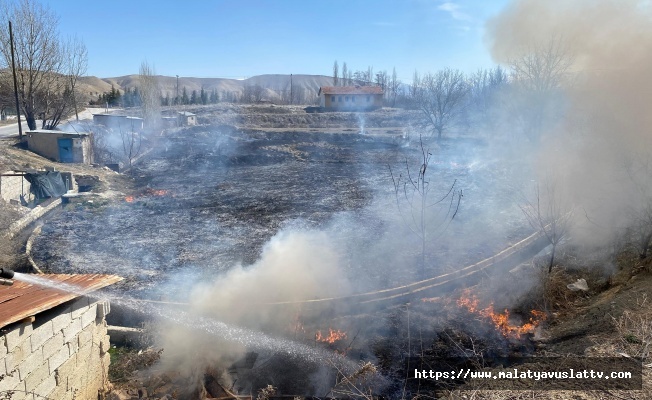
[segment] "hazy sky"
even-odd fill
[[[421,72],[431,71],[448,66],[468,71],[493,66],[484,39],[484,22],[503,8],[509,0],[464,0],[450,1],[428,0],[333,0],[323,1],[301,0],[176,0],[172,1],[130,0],[95,1],[67,0],[40,0],[60,16],[60,31],[63,36],[76,35],[84,40],[89,52],[88,75],[111,77],[137,73],[141,62],[146,60],[155,66],[156,74],[202,77],[221,77],[236,78],[264,74],[315,74],[332,75],[333,61],[346,62],[349,69],[364,70],[371,64],[375,71],[396,69],[402,80],[410,80],[415,69]]]

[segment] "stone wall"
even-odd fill
[[[60,400],[85,399],[98,399],[98,393],[103,393],[108,385],[108,368],[110,361],[108,350],[110,345],[105,317],[109,310],[109,303],[105,301],[99,302],[82,297],[36,315],[33,321],[29,320],[11,325],[3,330],[0,340],[0,398],[13,391],[12,400],[25,399],[41,400],[44,398]]]
[[[11,200],[20,200],[21,193],[27,201],[31,200],[30,183],[21,176],[0,176],[0,195],[4,200],[8,202]],[[14,173],[10,171],[5,173],[11,174]]]

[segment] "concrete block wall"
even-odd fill
[[[0,195],[4,200],[8,202],[13,199],[19,201],[21,193],[28,202],[31,198],[30,187],[30,183],[21,176],[0,176]],[[4,173],[13,173],[11,170]]]
[[[36,315],[35,321],[14,324],[6,329],[0,337],[0,399],[12,392],[11,399],[41,400],[45,398],[54,400],[95,399],[106,390],[108,383],[108,368],[110,361],[108,350],[110,346],[105,317],[109,310],[108,303],[82,297]]]

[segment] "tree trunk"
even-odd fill
[[[548,273],[550,274],[552,271],[552,267],[553,269],[555,255],[556,247],[556,243],[553,243],[552,245],[552,249],[551,256],[550,260]]]
[[[30,130],[35,130],[37,129],[36,125],[36,121],[33,113],[27,112],[25,112],[25,118],[27,123]]]

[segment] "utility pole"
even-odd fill
[[[177,106],[179,103],[179,75],[176,75],[176,95],[175,102]]]
[[[20,109],[19,104],[17,86],[18,88],[17,81],[15,64],[14,53],[12,25],[11,21],[9,21],[10,46],[12,63],[12,67],[14,87],[14,91],[16,107],[18,127],[19,133],[19,141],[22,142],[23,136],[22,132],[22,128],[20,116]]]
[[[294,104],[293,103],[293,86],[292,73],[290,76],[290,81],[291,85],[290,86],[291,90],[290,95],[290,105]]]
[[[79,121],[78,110],[77,106],[75,93],[74,88],[73,76],[71,74],[70,78],[71,82],[71,88],[73,100],[74,108],[75,109],[76,121]]]

